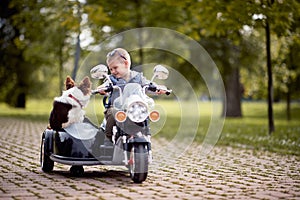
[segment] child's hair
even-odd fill
[[[124,60],[122,61],[126,60],[129,64],[130,66],[131,64],[131,59],[129,54],[125,49],[121,48],[117,48],[113,50],[107,54],[107,58],[106,62],[109,63],[114,60],[117,59],[121,61]]]

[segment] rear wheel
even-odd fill
[[[148,172],[148,152],[145,144],[134,144],[130,151],[129,168],[130,176],[134,183],[141,183],[146,180]]]
[[[44,135],[43,135],[41,144],[40,155],[40,161],[41,169],[45,172],[51,172],[53,170],[54,166],[54,161],[51,160],[48,153],[48,148],[47,148],[49,144],[48,145],[48,140],[46,139]]]

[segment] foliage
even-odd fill
[[[300,91],[299,85],[300,75],[300,67],[298,62],[296,62],[297,58],[300,56],[299,52],[299,43],[295,37],[299,33],[295,33],[290,36],[284,37],[273,37],[273,47],[272,49],[273,63],[274,91],[275,101],[283,100],[287,92],[292,92],[292,99],[299,99],[300,95],[299,91]],[[242,82],[245,87],[245,91],[244,98],[249,99],[263,99],[267,96],[265,88],[267,87],[266,67],[261,66],[262,60],[265,54],[262,50],[257,50],[263,53],[254,62],[256,61],[256,67],[241,68],[241,76]],[[257,44],[256,48],[262,44],[256,43]],[[251,55],[249,62],[253,58]],[[293,42],[290,41],[292,38]]]
[[[254,81],[261,82],[265,81],[262,77],[269,81],[267,87],[259,87],[259,93],[264,94],[265,88],[268,88],[269,110],[270,133],[274,130],[273,121],[272,105],[273,99],[273,77],[271,60],[270,45],[269,39],[271,30],[272,37],[280,37],[284,38],[289,37],[294,34],[299,35],[299,30],[296,29],[299,19],[299,2],[295,0],[289,1],[262,0],[238,1],[228,1],[224,0],[216,1],[203,0],[196,3],[197,10],[192,6],[191,10],[199,21],[200,35],[206,39],[209,37],[216,37],[217,40],[224,37],[233,48],[228,51],[235,55],[240,53],[234,49],[241,49],[241,45],[243,36],[255,33],[255,31],[265,28],[266,40],[262,39],[266,44],[267,76],[261,74]],[[247,55],[238,57],[239,56],[230,57],[230,54],[226,53],[227,49],[225,47],[222,51],[224,56],[220,60],[221,71],[223,69],[223,79],[225,82],[225,86],[227,97],[227,116],[239,116],[239,103],[233,101],[240,98],[239,87],[235,87],[239,82],[232,83],[236,78],[232,72],[241,70],[248,71],[237,65],[235,63],[241,64],[246,62],[238,63],[245,58],[250,57],[254,59],[256,57]],[[286,65],[286,61],[275,71],[280,73],[278,76],[285,77],[285,81],[280,78],[275,79],[277,99],[282,98],[282,93],[286,93],[288,103],[287,106],[287,113],[290,112],[289,105],[291,93],[296,91],[290,86],[296,85],[292,78],[290,68],[296,69],[296,65],[289,62],[289,67],[281,67]],[[258,68],[264,65],[262,63],[258,66],[254,66],[257,71],[265,71]],[[247,77],[243,76],[242,78],[249,82],[253,81]],[[285,55],[286,60],[292,60],[290,55]],[[245,90],[253,90],[250,84]],[[285,87],[287,92],[281,92]],[[249,91],[247,95],[252,95]],[[264,56],[264,53],[258,56]],[[241,75],[247,75],[245,72]],[[273,57],[273,62],[276,60]]]
[[[27,94],[34,94],[38,91],[43,92],[38,89],[46,85],[53,72],[46,69],[45,66],[52,64],[53,57],[50,56],[51,48],[48,37],[47,33],[48,29],[43,27],[49,27],[47,19],[48,16],[40,13],[46,3],[42,2],[37,3],[33,0],[24,2],[20,0],[13,1],[1,1],[3,10],[0,20],[6,22],[2,25],[1,34],[4,34],[4,40],[1,40],[1,53],[3,56],[0,66],[1,70],[0,74],[2,98],[11,105],[24,108]],[[23,103],[20,102],[20,96],[24,96]],[[10,29],[10,35],[6,35],[6,32]],[[48,72],[47,76],[44,72]]]
[[[2,95],[0,101],[15,94],[19,90],[33,96],[53,96],[58,93],[57,88],[61,91],[62,80],[58,79],[71,71],[73,67],[72,61],[75,50],[75,42],[77,35],[81,33],[82,47],[84,51],[81,58],[104,39],[122,31],[134,28],[152,26],[169,28],[183,33],[204,44],[219,66],[225,78],[228,69],[235,67],[241,69],[241,79],[247,92],[247,98],[265,98],[265,87],[260,86],[265,81],[264,56],[262,45],[264,38],[261,29],[268,18],[272,26],[272,33],[281,43],[271,50],[276,55],[273,59],[276,91],[280,97],[289,88],[293,89],[294,98],[298,98],[297,91],[299,91],[299,67],[297,62],[299,45],[299,1],[271,0],[231,1],[223,0],[214,1],[208,0],[185,0],[179,1],[163,0],[147,0],[124,2],[115,0],[109,1],[98,1],[94,0],[80,1],[69,1],[3,0],[1,4],[1,48],[0,75]],[[194,87],[201,85],[201,79],[193,73],[187,72],[186,63],[179,58],[175,60],[169,59],[170,66],[176,66],[179,71],[190,80]],[[134,62],[138,64],[142,61],[155,59],[155,55],[151,58],[147,52],[133,52]],[[85,36],[91,41],[85,41]],[[45,89],[37,90],[41,87]]]
[[[29,28],[28,20],[33,21],[40,21],[35,15],[37,11],[32,9],[32,3],[25,5],[20,2],[1,1],[1,36],[0,49],[1,55],[0,68],[1,66],[0,77],[1,83],[0,87],[3,92],[2,100],[6,101],[12,105],[19,107],[25,107],[25,91],[28,90],[29,86],[35,80],[28,75],[34,72],[36,63],[41,60],[44,56],[33,56],[40,47],[34,43],[34,38],[32,34],[33,30]],[[38,28],[43,24],[38,22],[37,26],[33,26],[33,28]],[[8,83],[7,86],[3,84]],[[28,11],[32,10],[32,12]]]

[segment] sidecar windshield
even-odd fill
[[[143,89],[141,85],[137,83],[128,83],[124,88],[122,93],[122,97],[121,95],[117,98],[115,99],[114,104],[113,106],[118,109],[122,109],[122,108],[127,101],[126,100],[134,95],[137,99],[138,100],[144,101],[148,106],[152,107],[152,106],[154,103],[153,99],[144,94]]]

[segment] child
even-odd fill
[[[141,73],[134,71],[130,69],[131,63],[131,59],[129,53],[125,49],[117,48],[107,54],[107,58],[106,62],[108,66],[111,73],[110,78],[114,85],[118,85],[122,90],[127,83],[138,83],[143,86],[151,82],[145,78]],[[109,98],[109,104],[104,112],[105,116],[107,122],[105,132],[106,137],[105,141],[105,145],[109,145],[112,140],[112,129],[116,122],[115,121],[111,106],[115,100],[119,95],[118,91],[113,91]],[[107,93],[100,89],[109,85],[107,80],[105,83],[98,87],[102,95]],[[161,94],[165,92],[161,90],[160,92],[157,92],[157,94]]]

